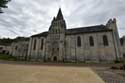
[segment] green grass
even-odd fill
[[[120,60],[116,60],[113,62],[117,64],[118,63],[124,63],[125,65],[125,59],[121,59]]]
[[[15,61],[17,59],[15,57],[8,55],[4,54],[0,54],[0,60],[4,60]]]

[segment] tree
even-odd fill
[[[7,6],[8,8],[7,3],[10,1],[12,0],[0,0],[0,13],[3,13],[2,8],[7,8]]]

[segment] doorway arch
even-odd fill
[[[57,61],[57,57],[55,55],[53,58],[53,61],[57,62],[55,61]]]

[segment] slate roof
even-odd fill
[[[110,29],[106,28],[106,26],[104,25],[98,25],[94,26],[82,27],[81,27],[69,29],[66,30],[66,35],[71,35],[85,33],[89,33],[102,32],[113,31]],[[32,37],[46,37],[48,33],[49,32],[44,32],[42,33],[41,33],[31,36]]]
[[[60,7],[56,18],[56,20],[58,20],[63,19],[63,15]]]
[[[113,31],[105,27],[107,26],[104,25],[97,25],[95,26],[91,26],[85,27],[81,27],[69,29],[67,29],[66,34],[69,35],[76,34],[87,33],[100,32],[111,31]]]
[[[49,32],[43,32],[41,33],[30,36],[33,37],[46,37],[48,33]]]

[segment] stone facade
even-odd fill
[[[70,29],[67,29],[65,20],[64,19],[60,8],[58,14],[56,17],[54,17],[52,21],[48,32],[45,32],[31,36],[30,38],[28,50],[27,59],[29,60],[48,61],[111,61],[122,58],[123,56],[121,49],[120,41],[117,28],[116,19],[110,19],[107,23],[106,25],[100,25],[84,27],[78,27]]]
[[[28,52],[27,54],[28,50],[28,47],[29,41],[21,41],[17,42],[13,42],[11,46],[11,49],[9,53],[11,55],[17,57],[17,59],[23,60],[27,60],[27,56]]]
[[[10,46],[0,45],[0,53],[5,54],[9,54],[10,49],[11,47]]]
[[[125,36],[124,36],[120,39],[121,41],[121,52],[124,58],[125,58]]]

